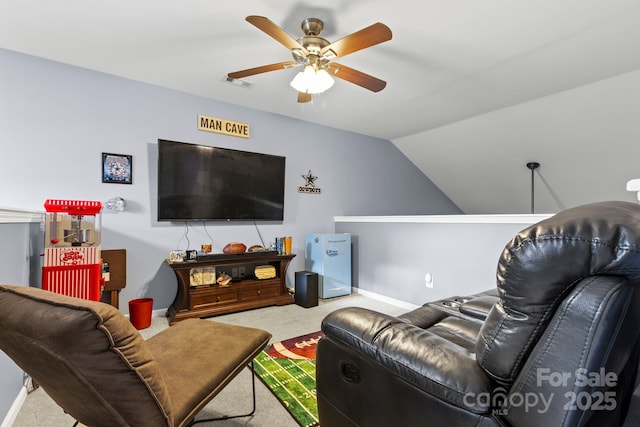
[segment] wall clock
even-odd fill
[[[132,184],[132,156],[130,155],[107,153],[102,153],[102,183],[109,183]]]

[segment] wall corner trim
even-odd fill
[[[40,222],[44,221],[44,211],[36,211],[26,210],[4,207],[0,207],[0,223],[21,223]]]

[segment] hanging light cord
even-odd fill
[[[531,214],[534,214],[535,210],[534,201],[534,171],[538,168],[540,167],[540,163],[536,162],[530,162],[525,165],[531,170]]]

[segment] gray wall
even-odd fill
[[[156,214],[157,138],[287,156],[284,222],[280,223],[259,223],[260,232],[267,242],[284,235],[293,236],[293,252],[297,254],[288,271],[288,285],[293,286],[293,272],[304,269],[304,236],[309,233],[326,233],[334,231],[333,216],[340,215],[456,214],[460,210],[390,142],[219,102],[0,49],[0,139],[3,151],[3,166],[0,170],[1,193],[0,206],[41,210],[47,198],[105,201],[114,195],[127,199],[127,211],[117,214],[104,212],[102,249],[126,248],[128,253],[127,286],[121,294],[121,311],[128,312],[128,301],[142,296],[154,298],[154,309],[165,309],[172,302],[176,292],[176,279],[164,260],[171,249],[187,249],[187,237],[192,249],[212,238],[215,252],[231,241],[242,241],[248,246],[261,242],[253,224],[206,223],[194,223],[186,230],[185,224],[157,223]],[[100,165],[102,152],[133,154],[133,185],[101,184]],[[200,114],[251,124],[250,140],[198,131],[196,117]],[[318,177],[316,183],[322,190],[321,195],[299,194],[296,187],[304,184],[302,176],[310,170]],[[3,269],[0,273],[0,281],[26,283]]]
[[[0,283],[8,283],[19,284],[27,286],[29,282],[31,251],[30,246],[32,225],[27,223],[0,224]],[[4,418],[14,401],[23,383],[23,373],[4,353],[0,352],[0,376],[2,380],[0,387],[0,419]]]
[[[353,287],[415,305],[454,296],[464,296],[496,287],[496,267],[503,249],[516,233],[525,228],[529,224],[459,223],[399,223],[377,222],[336,222],[335,232],[352,234],[353,250]],[[433,289],[425,286],[425,276],[429,272],[433,277]]]
[[[411,163],[390,142],[243,108],[7,51],[0,50],[0,140],[13,153],[0,172],[0,182],[13,183],[3,188],[0,205],[39,210],[46,198],[105,200],[113,196],[122,196],[128,201],[127,211],[117,214],[103,213],[103,249],[127,248],[129,265],[127,287],[121,294],[122,310],[126,312],[128,300],[144,296],[154,297],[156,308],[168,307],[176,293],[174,274],[162,263],[170,250],[187,247],[184,224],[160,223],[156,221],[157,138],[161,138],[286,156],[287,167],[284,222],[259,224],[262,235],[267,242],[280,235],[293,235],[293,251],[298,254],[288,273],[303,269],[303,240],[306,233],[333,231],[333,215],[376,215],[454,213],[459,210]],[[201,222],[189,227],[188,238],[193,248],[208,240],[207,233],[212,236],[215,252],[231,241],[242,241],[248,246],[261,242],[253,224],[208,223],[205,230]],[[102,152],[133,154],[133,185],[101,184],[100,161]],[[198,131],[195,124],[198,113],[251,124],[250,140]],[[309,169],[320,178],[315,182],[323,190],[320,195],[301,194],[296,191]]]

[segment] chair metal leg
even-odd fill
[[[196,420],[192,420],[186,427],[190,427],[196,424],[200,423],[239,418],[252,416],[255,412],[256,408],[256,403],[255,380],[254,363],[252,359],[249,366],[250,367],[252,382],[252,409],[250,413],[240,415],[224,416],[216,418],[212,418]]]

